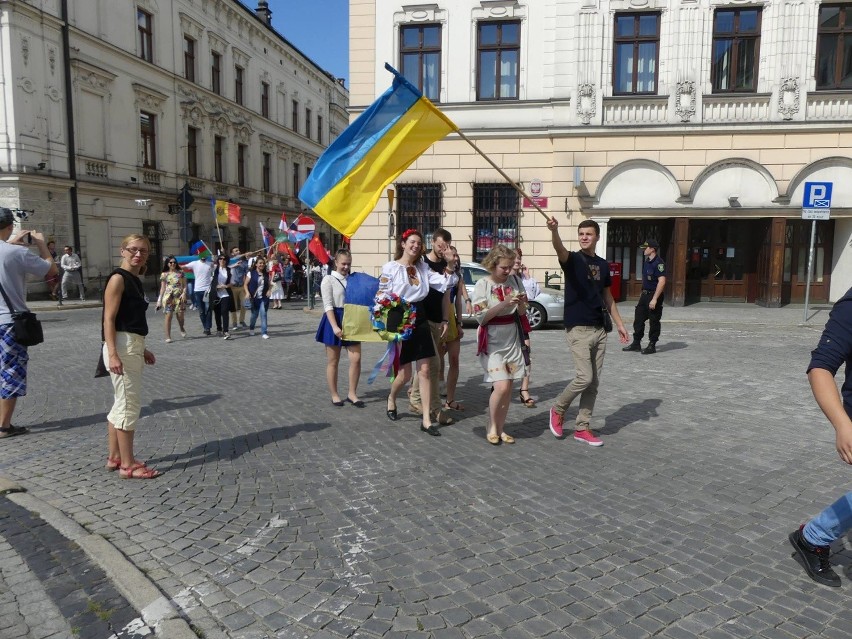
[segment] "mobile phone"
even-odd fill
[[[32,240],[33,241],[31,233],[28,232],[27,235],[27,242],[28,244],[32,244]]]

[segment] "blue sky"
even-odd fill
[[[272,18],[275,29],[322,68],[336,76],[346,78],[348,88],[348,0],[269,0],[269,6],[273,13]],[[253,0],[241,0],[253,10],[258,3]]]

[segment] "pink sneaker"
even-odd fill
[[[574,440],[585,442],[591,446],[598,447],[603,445],[603,441],[599,438],[594,435],[590,430],[586,429],[587,430],[575,430],[574,435]]]
[[[551,408],[549,415],[549,427],[554,436],[558,438],[563,438],[563,416],[557,413],[554,408]]]

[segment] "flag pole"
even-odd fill
[[[224,243],[223,245],[221,230],[218,221],[218,214],[216,208],[215,200],[211,200],[213,210],[214,218],[214,222],[215,222],[220,244],[220,249],[224,254]]]
[[[513,187],[516,191],[529,201],[538,212],[549,222],[550,216],[541,209],[534,199],[530,196],[495,163],[483,152],[477,147],[475,143],[466,136],[458,128],[454,131],[465,141],[480,155]]]

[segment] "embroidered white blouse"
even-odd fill
[[[379,293],[389,291],[395,293],[408,302],[415,303],[423,300],[427,295],[430,287],[443,293],[458,282],[458,276],[454,274],[450,275],[434,271],[421,259],[409,268],[396,261],[389,262],[384,265],[379,280]]]
[[[345,299],[345,291],[347,284],[347,278],[338,272],[335,271],[323,277],[320,287],[324,311],[334,310],[332,308],[343,308]]]

